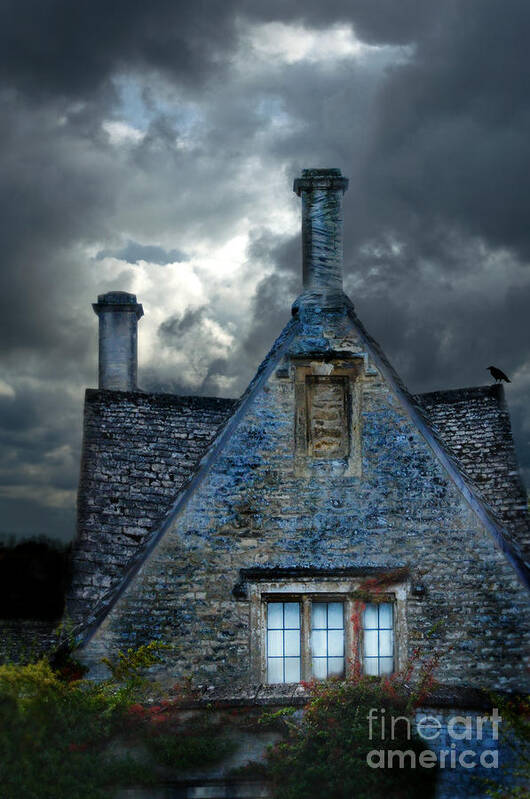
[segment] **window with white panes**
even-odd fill
[[[344,618],[344,602],[327,602],[311,601],[311,645],[312,675],[317,679],[324,679],[330,676],[343,676],[345,663]]]
[[[267,683],[290,683],[299,682],[301,678],[301,634],[300,602],[268,602],[267,607]]]
[[[403,605],[392,596],[367,603],[362,610],[360,628],[357,632],[353,620],[359,601],[354,587],[351,591],[329,595],[323,593],[307,594],[290,593],[284,598],[279,595],[261,596],[262,620],[264,636],[251,639],[261,646],[261,657],[257,649],[251,649],[251,658],[261,658],[259,671],[254,671],[255,679],[265,681],[270,684],[283,683],[295,683],[305,680],[344,677],[352,670],[355,660],[353,652],[359,652],[364,674],[378,676],[394,673],[403,655],[403,633],[396,637],[396,626],[404,631]]]
[[[367,603],[363,613],[363,640],[362,644],[363,658],[363,669],[365,674],[373,676],[391,674],[394,670],[394,615],[392,603]]]

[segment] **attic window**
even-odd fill
[[[340,376],[336,377],[328,376],[306,376],[307,427],[307,437],[308,453],[316,458],[339,458],[347,456],[349,452],[349,438],[347,378]]]

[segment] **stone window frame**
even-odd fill
[[[331,353],[326,359],[304,358],[293,358],[295,415],[294,426],[294,469],[297,476],[309,475],[309,464],[316,462],[320,464],[332,464],[343,463],[345,467],[344,476],[360,476],[362,463],[361,408],[362,391],[360,378],[363,372],[364,362],[362,357],[346,357]],[[309,439],[309,395],[308,386],[312,383],[325,378],[344,381],[348,428],[346,454],[333,457],[319,457],[312,454]]]
[[[248,582],[250,625],[250,661],[251,683],[267,684],[267,662],[266,639],[267,633],[266,606],[269,601],[297,601],[301,603],[301,681],[312,680],[310,643],[311,623],[311,601],[344,601],[345,635],[345,663],[346,677],[352,673],[352,660],[354,642],[353,625],[350,621],[355,609],[355,603],[361,601],[360,594],[369,602],[392,602],[394,609],[394,673],[403,668],[407,660],[407,635],[406,604],[410,589],[410,580],[385,585],[385,591],[369,593],[369,601],[361,586],[363,578],[326,578],[320,577],[300,580],[289,578]],[[356,643],[361,664],[363,659],[362,628],[359,639]]]

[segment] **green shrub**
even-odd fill
[[[99,746],[109,737],[112,725],[112,716],[108,714],[105,700],[94,692],[61,681],[44,659],[36,663],[23,666],[0,666],[0,782],[4,799],[24,797],[28,799],[41,798],[97,799],[103,795],[92,773],[102,774],[97,766]]]
[[[502,766],[495,779],[481,780],[487,787],[486,794],[494,799],[526,799],[530,794],[530,696],[523,697],[519,696],[508,697],[495,694],[491,694],[492,705],[498,708],[502,721],[500,728],[500,737],[503,744],[511,754],[512,761],[508,770]]]
[[[110,678],[98,684],[82,679],[83,668],[68,656],[53,668],[46,659],[23,665],[0,665],[0,796],[4,799],[101,799],[112,796],[116,787],[156,783],[156,763],[182,770],[216,763],[232,752],[235,746],[225,735],[225,718],[211,711],[194,715],[182,710],[182,699],[190,698],[185,686],[174,701],[165,700],[159,705],[145,703],[146,694],[154,688],[153,681],[146,678],[146,671],[157,662],[162,645],[154,642],[138,649],[121,652],[105,662],[110,672]],[[130,755],[139,746],[151,754],[153,761],[150,765]]]
[[[223,737],[222,730],[211,729],[202,725],[197,728],[183,730],[178,733],[167,733],[154,736],[149,740],[149,748],[153,755],[160,764],[184,770],[196,767],[204,768],[219,762],[232,753],[235,747],[234,743]]]
[[[131,654],[131,670],[126,667],[127,655],[121,656],[121,671],[104,683],[98,684],[68,677],[82,674],[71,660],[54,670],[46,659],[23,665],[12,664],[0,666],[0,780],[2,799],[97,799],[109,796],[109,785],[126,784],[139,779],[141,768],[129,758],[109,758],[105,750],[111,738],[120,731],[133,687],[141,684],[138,659],[142,660],[144,668],[156,660],[156,646]],[[143,774],[142,780],[149,780],[149,774]]]
[[[404,722],[396,724],[394,740],[390,740],[389,732],[381,741],[381,730],[376,725],[373,729],[373,740],[369,740],[368,713],[372,707],[380,713],[384,708],[386,718],[409,715],[414,698],[403,682],[366,677],[311,684],[311,698],[299,723],[288,721],[289,736],[269,751],[269,772],[274,784],[274,799],[308,799],[326,797],[337,799],[376,799],[380,798],[407,799],[417,797],[424,799],[434,795],[435,769],[423,769],[416,763],[416,768],[372,768],[367,762],[367,754],[372,750],[412,750],[417,755],[425,748],[421,740],[408,737],[408,728]]]

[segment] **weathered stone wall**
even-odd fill
[[[120,579],[130,559],[146,537],[161,521],[171,506],[179,489],[189,478],[211,440],[234,406],[234,400],[114,391],[86,390],[83,444],[78,500],[77,538],[73,548],[73,578],[68,597],[68,610],[72,617],[84,616],[94,603]]]
[[[526,683],[530,636],[527,594],[479,521],[395,395],[369,360],[347,317],[342,317],[304,326],[281,363],[256,392],[231,437],[215,457],[208,472],[142,568],[80,655],[95,669],[105,651],[158,638],[175,644],[175,651],[168,654],[164,668],[168,681],[190,673],[195,680],[235,686],[248,684],[250,672],[249,601],[232,594],[242,568],[260,566],[340,569],[346,567],[409,567],[412,584],[420,582],[426,587],[423,598],[409,593],[406,602],[406,644],[409,653],[419,646],[425,656],[440,653],[439,679],[445,683],[520,688]],[[361,364],[356,383],[361,429],[361,473],[353,475],[343,459],[311,459],[303,476],[294,470],[295,369],[298,356],[332,360],[332,350]]]
[[[431,759],[438,769],[436,783],[436,799],[486,799],[490,786],[485,782],[490,779],[499,787],[512,787],[517,783],[513,772],[520,764],[516,762],[504,719],[492,724],[491,710],[479,712],[463,708],[442,709],[434,707],[417,709],[411,728],[412,732],[423,738],[423,748],[435,753],[436,757]],[[377,735],[374,735],[373,748],[377,750]]]

